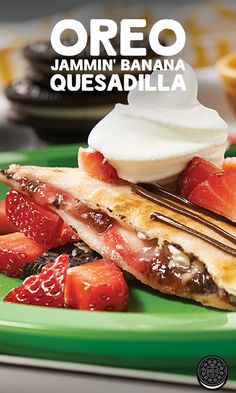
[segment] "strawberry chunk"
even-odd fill
[[[50,210],[34,202],[33,199],[13,189],[12,189],[7,193],[6,200],[6,210],[7,216],[12,223],[17,227],[19,231],[24,233],[27,237],[36,241],[41,244],[47,245],[51,243],[57,239],[61,235],[63,226],[63,220],[56,214]]]
[[[15,190],[11,189],[6,196],[6,213],[9,220],[16,229],[24,233],[28,238],[32,239],[41,244],[57,247],[68,242],[76,242],[80,240],[76,232],[71,229],[58,215],[49,209],[37,203],[31,198]]]
[[[113,181],[119,179],[116,169],[108,162],[100,152],[89,149],[79,148],[78,158],[79,168],[83,171],[94,177],[98,178],[100,180],[109,181]]]
[[[2,273],[12,277],[21,277],[23,273],[22,271],[24,263],[34,261],[36,257],[41,256],[47,249],[43,244],[39,244],[32,240],[27,238],[23,233],[16,233],[0,236],[0,273]]]
[[[226,171],[227,170],[232,170],[236,172],[236,157],[229,157],[225,159],[224,160],[222,165],[222,169]]]
[[[180,176],[178,180],[178,189],[181,195],[187,198],[191,193],[196,186],[206,180],[210,175],[219,173],[221,170],[214,165],[210,162],[200,157],[194,157],[187,166]]]
[[[65,291],[65,302],[68,307],[84,310],[99,311],[123,311],[127,310],[128,300],[128,288],[126,282],[122,273],[113,261],[109,259],[104,259],[95,262],[69,269],[68,270],[66,278]]]
[[[236,186],[236,172],[229,170],[224,172],[218,173],[211,175],[203,182],[197,185],[191,193],[188,199],[192,202],[200,206],[226,217],[232,221],[236,223],[236,192],[235,194]]]
[[[55,307],[64,307],[64,292],[66,272],[68,268],[68,255],[64,254],[58,257],[55,261],[47,265],[43,268],[39,274],[33,275],[24,280],[22,285],[12,290],[8,293],[4,299],[5,302],[28,304],[40,306]]]
[[[6,204],[5,200],[1,201],[0,202],[0,234],[7,234],[15,232],[19,231],[18,230],[14,224],[9,220],[6,214]]]

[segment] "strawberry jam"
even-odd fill
[[[99,234],[101,234],[105,232],[112,224],[112,219],[105,213],[104,213],[97,211],[86,209],[86,213],[81,214],[80,219],[85,222],[90,226]]]

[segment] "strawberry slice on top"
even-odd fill
[[[100,152],[89,149],[79,148],[78,159],[79,168],[83,171],[90,175],[99,179],[99,180],[110,181],[114,181],[119,179],[116,169],[110,164]]]
[[[204,181],[211,175],[216,174],[222,171],[210,162],[200,157],[194,157],[187,166],[180,176],[178,180],[178,189],[181,195],[182,195],[186,198],[190,197],[189,196],[196,186]]]
[[[196,186],[190,194],[188,198],[191,202],[196,204],[202,207],[212,211],[227,218],[236,223],[236,172],[229,170],[211,175],[204,181]]]
[[[24,280],[21,286],[15,288],[8,293],[4,299],[5,302],[36,305],[36,306],[59,307],[64,307],[64,296],[65,280],[66,274],[68,267],[68,255],[62,254],[53,262],[48,264],[42,269],[40,273],[31,276]]]
[[[58,215],[49,209],[36,203],[33,199],[13,189],[12,189],[7,193],[6,200],[6,212],[9,219],[19,231],[24,233],[29,238],[34,240],[40,244],[47,245],[59,245],[71,241],[76,241],[78,240],[77,236],[63,221]]]
[[[189,201],[206,209],[214,212],[236,223],[236,195],[235,191],[236,187],[236,162],[235,158],[231,159],[225,159],[222,166],[222,169],[218,168],[208,161],[200,157],[194,157],[191,161],[181,175],[178,181],[179,193],[189,200]]]

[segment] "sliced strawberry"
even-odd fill
[[[52,243],[59,237],[62,231],[63,224],[63,220],[56,214],[50,210],[44,207],[37,204],[29,197],[17,191],[12,189],[8,193],[6,197],[6,209],[7,215],[12,222],[16,225],[16,227],[28,237],[36,241],[41,244],[45,244],[46,245]]]
[[[0,236],[0,272],[12,277],[21,277],[22,273],[23,265],[27,262],[34,261],[36,257],[41,256],[47,249],[43,244],[39,244],[32,240],[27,238],[23,233],[18,232],[6,235]]]
[[[64,292],[66,272],[68,268],[68,255],[64,254],[59,256],[55,261],[45,266],[39,274],[33,275],[27,278],[22,284],[22,285],[12,290],[8,293],[4,299],[5,302],[19,303],[24,304],[28,304],[40,306],[55,307],[64,307]]]
[[[128,288],[126,282],[122,273],[113,261],[109,259],[105,259],[69,269],[66,276],[65,293],[65,304],[69,307],[83,310],[100,311],[123,311],[127,310],[128,300]]]
[[[220,172],[221,170],[214,165],[210,162],[200,157],[194,157],[180,176],[178,180],[178,189],[181,195],[187,198],[196,186],[207,179],[210,175],[215,174]]]
[[[36,203],[29,197],[13,189],[12,189],[7,193],[6,200],[6,208],[7,216],[12,223],[17,227],[19,231],[23,232],[28,237],[36,241],[41,244],[47,245],[59,238],[62,232],[63,226],[63,220],[56,214],[47,208],[41,206]]]
[[[224,160],[222,165],[222,169],[225,170],[232,170],[236,172],[236,157],[229,157],[225,159]]]
[[[19,231],[18,230],[14,224],[9,220],[6,214],[6,204],[5,200],[1,201],[0,202],[0,234],[6,234],[11,233]]]
[[[227,171],[211,175],[203,182],[197,185],[191,193],[188,199],[192,202],[196,204],[221,215],[228,218],[232,221],[236,222],[236,192],[235,194],[236,186],[236,172],[229,170]]]
[[[79,151],[78,156],[79,168],[90,175],[95,177],[101,180],[110,181],[116,180],[119,179],[116,169],[108,162],[100,152],[89,149],[80,148]]]

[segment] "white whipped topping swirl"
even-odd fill
[[[185,63],[185,71],[154,71],[151,76],[151,85],[156,86],[159,72],[164,73],[164,82],[166,86],[171,86],[176,73],[182,73],[185,81],[186,92],[177,87],[176,91],[140,91],[136,88],[128,94],[128,105],[119,104],[93,128],[89,136],[88,143],[91,148],[100,152],[116,169],[120,178],[133,182],[169,181],[179,174],[193,157],[198,155],[220,166],[223,159],[227,138],[227,125],[215,110],[203,106],[197,99],[197,92],[198,88],[196,76],[191,67]]]

